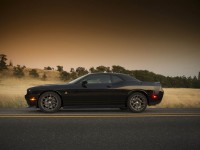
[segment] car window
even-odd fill
[[[115,75],[113,75],[112,78],[112,83],[119,83],[123,81],[122,79]]]
[[[74,84],[75,83],[80,83],[80,81],[81,81],[87,76],[89,75],[85,75],[83,76],[82,76],[73,80],[68,83],[70,83]]]
[[[100,83],[111,83],[110,75],[105,75],[101,74],[103,75],[91,75],[84,79],[85,80],[89,83],[87,84]]]
[[[120,78],[121,76],[124,80],[129,81],[133,81],[137,82],[141,81],[129,75],[124,74],[120,74]]]

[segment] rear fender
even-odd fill
[[[142,90],[133,90],[129,92],[127,97],[127,101],[128,99],[132,94],[137,92],[141,93],[145,95],[147,99],[147,101],[148,105],[149,103],[148,93],[146,91]]]

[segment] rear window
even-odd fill
[[[138,82],[141,81],[129,75],[121,74],[120,73],[120,77],[124,79],[122,80],[129,81],[134,81]]]
[[[112,78],[112,83],[118,83],[123,81],[121,78],[115,75],[113,75]]]

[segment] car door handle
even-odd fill
[[[109,85],[107,85],[107,88],[111,88],[111,86]]]

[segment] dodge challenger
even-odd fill
[[[132,111],[137,113],[142,112],[146,109],[147,105],[149,106],[159,104],[162,100],[164,92],[161,86],[160,82],[144,82],[126,74],[116,73],[91,73],[78,78],[68,83],[37,86],[27,89],[27,93],[25,96],[27,103],[30,107],[34,106],[41,109],[44,112],[48,112],[50,113],[58,111],[61,107],[66,108],[80,107],[85,108],[93,107],[110,108],[119,108],[122,110],[128,109]]]

